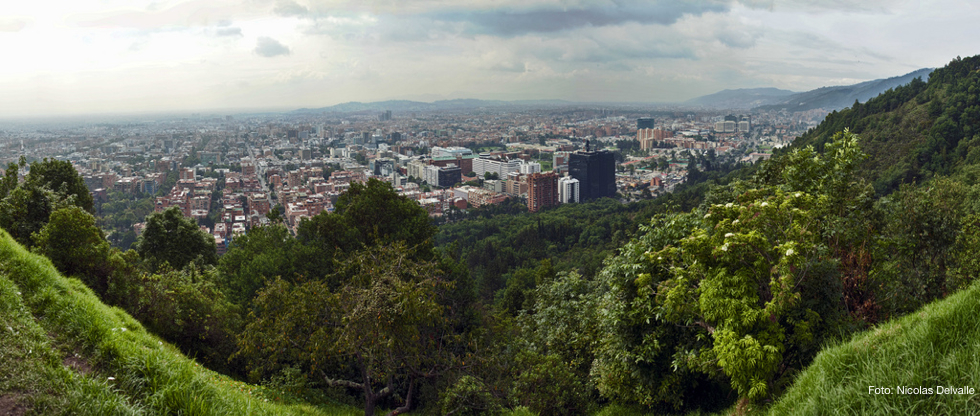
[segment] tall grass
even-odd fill
[[[60,355],[53,349],[44,329],[36,322],[30,311],[22,301],[19,288],[4,275],[0,275],[0,395],[8,394],[17,399],[20,405],[40,414],[91,415],[133,415],[143,413],[142,408],[131,403],[103,379],[93,378],[74,373],[62,364]]]
[[[848,342],[824,349],[784,395],[769,410],[770,414],[826,415],[848,415],[936,414],[951,415],[980,415],[980,281],[967,289],[926,306],[913,314],[880,325],[874,329],[858,335]],[[936,386],[972,387],[975,394],[939,394]],[[922,387],[933,390],[931,394],[903,394],[898,387]],[[870,386],[884,387],[888,389],[869,392]]]
[[[6,232],[0,231],[0,273],[16,285],[19,296],[6,295],[13,303],[22,300],[22,313],[29,313],[38,319],[39,329],[53,336],[63,349],[78,351],[92,363],[101,382],[76,390],[92,399],[91,410],[79,409],[79,413],[105,414],[117,412],[99,408],[104,405],[125,413],[138,413],[143,406],[152,413],[197,415],[252,414],[356,415],[362,413],[357,409],[345,407],[326,408],[300,404],[285,405],[277,402],[280,396],[277,392],[235,381],[206,369],[184,356],[175,348],[149,333],[135,320],[123,311],[103,304],[91,290],[79,281],[62,277],[46,258],[28,252],[11,238]]]

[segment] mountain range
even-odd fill
[[[885,79],[873,80],[851,85],[826,87],[804,92],[796,92],[788,90],[773,88],[730,89],[692,99],[675,105],[684,106],[692,106],[713,109],[748,109],[805,111],[813,109],[838,110],[851,106],[855,101],[864,102],[888,90],[909,83],[913,78],[921,77],[926,82],[933,68],[924,68],[904,75]],[[405,100],[392,100],[373,102],[348,102],[320,108],[302,108],[290,112],[297,115],[323,113],[369,113],[385,111],[406,112],[438,111],[489,108],[529,106],[537,107],[546,106],[560,106],[590,104],[563,100],[517,100],[513,101],[470,99],[453,99],[428,102]],[[619,103],[629,105],[636,105],[640,103]]]
[[[901,76],[868,81],[852,85],[824,87],[804,92],[796,92],[773,88],[763,88],[724,90],[720,92],[699,97],[686,101],[685,105],[719,109],[747,109],[804,111],[816,109],[823,109],[829,111],[838,110],[851,106],[856,101],[863,103],[890,89],[907,84],[914,78],[921,78],[926,82],[933,70],[932,68],[923,68]]]

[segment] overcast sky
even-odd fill
[[[974,1],[804,0],[683,1],[671,0],[474,0],[157,0],[3,1],[0,6],[0,117],[47,114],[318,107],[350,101],[405,99],[428,101],[457,98],[654,102],[681,101],[725,89],[774,87],[798,91],[901,75],[920,68],[942,66],[957,56],[980,54],[980,6]]]

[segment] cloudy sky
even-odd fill
[[[955,57],[980,54],[980,4],[965,0],[906,1],[874,0],[598,0],[95,0],[39,1],[2,1],[0,11],[0,116],[226,109],[279,109],[326,106],[344,102],[395,99],[432,100],[459,98],[653,102],[680,101],[728,88],[775,87],[797,91],[901,75],[920,68],[942,66]]]

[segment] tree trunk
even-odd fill
[[[388,413],[386,416],[394,416],[409,412],[413,408],[414,377],[409,380],[409,388],[403,406],[397,408]]]

